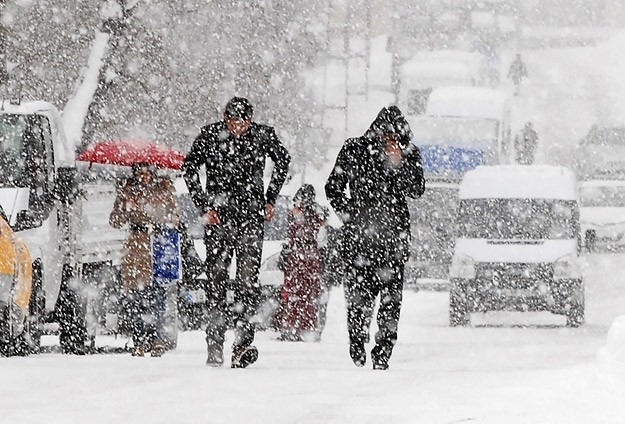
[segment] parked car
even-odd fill
[[[611,251],[622,250],[625,246],[625,180],[591,180],[580,183],[580,199],[581,203],[580,216],[582,232],[584,243],[588,251]]]
[[[580,141],[578,151],[577,170],[579,178],[584,180],[597,179],[621,179],[625,178],[625,126],[619,126],[601,127],[597,125],[593,125],[585,137]]]
[[[450,272],[449,318],[452,326],[470,324],[470,313],[499,310],[518,311],[545,311],[566,316],[567,326],[575,327],[584,323],[584,286],[579,255],[581,242],[577,185],[573,172],[567,168],[554,166],[503,165],[479,167],[465,174],[459,189],[458,228]]]

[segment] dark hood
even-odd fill
[[[381,110],[365,134],[364,137],[372,143],[380,143],[382,135],[385,133],[394,133],[399,135],[399,143],[401,147],[405,149],[411,142],[413,135],[409,125],[407,121],[400,110],[397,106],[389,106],[381,109]]]

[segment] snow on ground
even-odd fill
[[[202,331],[182,332],[178,349],[160,358],[133,358],[129,354],[76,357],[54,354],[0,360],[0,374],[5,382],[0,388],[1,422],[108,424],[118,421],[144,423],[222,423],[243,422],[266,423],[458,423],[462,422],[487,423],[620,423],[625,413],[622,397],[625,393],[624,363],[597,352],[605,351],[606,332],[612,320],[622,313],[625,288],[621,280],[623,255],[595,255],[587,259],[588,324],[576,330],[563,327],[564,319],[543,314],[495,314],[474,316],[474,327],[453,329],[447,326],[447,294],[443,292],[406,292],[397,346],[388,372],[355,368],[348,357],[344,305],[341,288],[332,291],[327,328],[320,343],[280,343],[273,332],[258,333],[257,342],[261,355],[258,362],[246,370],[205,368],[205,346]],[[613,343],[619,345],[624,329],[622,323]],[[115,343],[111,338],[99,343]]]

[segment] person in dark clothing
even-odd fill
[[[523,79],[528,76],[527,70],[525,65],[521,58],[521,54],[517,54],[515,59],[512,63],[509,69],[508,76],[513,82],[515,87],[514,95],[518,95],[520,91],[520,85]]]
[[[402,299],[404,266],[408,258],[408,249],[410,234],[410,219],[406,196],[417,198],[426,190],[419,149],[411,142],[412,133],[407,122],[396,105],[382,109],[373,123],[362,137],[347,139],[338,155],[335,165],[325,185],[326,196],[342,222],[342,251],[345,267],[344,287],[347,305],[347,318],[351,358],[356,366],[363,366],[366,362],[365,344],[367,340],[376,297],[381,295],[377,319],[379,330],[375,337],[376,345],[370,353],[374,369],[386,369],[397,338],[397,331]]]
[[[522,130],[515,137],[514,144],[515,148],[516,160],[517,164],[529,165],[533,164],[536,149],[538,141],[538,132],[533,128],[533,124],[531,122],[527,122]]]
[[[258,350],[252,345],[254,338],[254,328],[250,320],[257,308],[261,293],[258,278],[261,259],[263,234],[263,219],[272,220],[275,202],[287,175],[290,159],[290,155],[280,141],[272,127],[252,122],[253,108],[247,99],[235,96],[226,105],[223,121],[212,123],[202,128],[183,164],[183,174],[193,201],[201,211],[205,222],[206,265],[209,287],[207,287],[209,316],[206,331],[207,350],[208,354],[207,365],[220,367],[223,363],[223,347],[228,315],[226,294],[231,260],[235,251],[237,268],[234,288],[236,324],[231,364],[232,368],[244,368],[257,360]],[[274,162],[274,169],[266,193],[264,193],[263,176],[267,156]],[[206,172],[206,189],[202,189],[199,177],[199,169],[203,164]]]

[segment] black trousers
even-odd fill
[[[388,361],[397,340],[397,332],[402,300],[404,273],[404,261],[397,261],[384,265],[368,265],[352,260],[346,264],[344,285],[347,307],[347,321],[350,344],[363,344],[369,340],[369,330],[377,296],[379,295],[380,299],[377,317],[378,331],[375,336],[375,342]]]
[[[132,329],[133,346],[137,347],[142,346],[147,347],[151,346],[156,340],[164,341],[164,321],[166,290],[164,287],[153,285],[142,289],[128,290],[127,299]]]
[[[240,222],[234,221],[228,221],[218,225],[207,226],[205,231],[206,259],[206,266],[208,281],[207,293],[208,319],[206,330],[207,345],[223,346],[230,321],[234,321],[235,338],[233,347],[250,346],[254,339],[254,327],[250,320],[256,312],[261,294],[258,278],[261,260],[263,235],[264,228],[262,218]],[[236,254],[236,277],[233,285],[228,283],[233,254]],[[228,288],[233,289],[233,299],[228,299]]]

